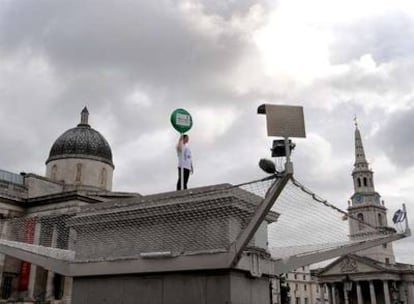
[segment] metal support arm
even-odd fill
[[[241,233],[232,246],[230,250],[230,254],[229,267],[233,267],[238,261],[243,251],[256,232],[277,199],[287,183],[292,176],[291,172],[288,172],[274,182],[271,187],[268,191],[264,199],[256,209],[252,217],[247,226]]]

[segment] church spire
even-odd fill
[[[89,112],[88,111],[86,106],[85,106],[82,111],[81,114],[81,119],[80,124],[77,125],[79,126],[89,126],[88,121]]]
[[[366,159],[363,145],[360,132],[358,126],[358,124],[356,116],[355,116],[354,120],[355,124],[355,156],[354,171],[367,170],[368,168],[368,163]]]
[[[375,192],[375,189],[373,181],[373,173],[369,166],[368,162],[366,158],[361,136],[356,117],[354,118],[355,126],[355,161],[353,170],[352,174],[354,181],[354,187],[355,193],[371,193]]]

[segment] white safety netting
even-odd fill
[[[68,256],[77,261],[90,261],[119,259],[152,255],[188,255],[202,253],[227,252],[251,220],[259,204],[261,204],[269,188],[276,179],[267,179],[233,186],[226,184],[183,191],[125,199],[119,199],[108,202],[88,205],[82,208],[80,212],[71,214],[59,214],[58,210],[53,214],[46,215],[38,214],[20,218],[2,219],[0,244],[23,248],[30,248],[33,246],[18,246],[17,244],[28,244],[51,248],[68,250],[75,253]],[[302,253],[309,251],[326,250],[349,242],[348,222],[343,220],[345,212],[320,199],[290,180],[247,246],[269,251],[274,258]],[[366,238],[376,238],[375,227],[367,226]],[[393,229],[388,229],[385,233],[394,233]]]
[[[294,179],[292,179],[286,186],[277,201],[272,208],[272,211],[282,214],[277,221],[268,226],[269,249],[273,258],[286,258],[291,256],[322,252],[345,246],[349,246],[358,242],[385,238],[387,236],[397,233],[395,228],[385,226],[374,226],[349,214],[343,210],[323,199],[311,191]],[[359,227],[360,231],[352,237],[350,237],[350,222],[354,222]],[[398,225],[398,229],[400,233],[403,232],[402,225]]]

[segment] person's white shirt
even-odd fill
[[[182,146],[183,157],[181,157],[181,153],[177,148],[178,160],[178,167],[180,168],[182,167],[189,170],[192,170],[192,162],[191,151],[187,143]]]

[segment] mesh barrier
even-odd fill
[[[66,223],[77,232],[77,259],[90,259],[96,256],[110,258],[131,256],[141,253],[156,253],[169,252],[174,255],[181,254],[189,254],[208,251],[226,251],[248,222],[261,198],[249,192],[228,185],[220,188],[200,193],[192,193],[182,196],[176,193],[166,197],[149,197],[138,202],[134,201],[123,206],[101,210],[93,208],[89,211],[75,217]],[[262,187],[261,183],[253,183],[250,187]],[[93,248],[89,244],[94,244]]]
[[[395,228],[383,227],[376,227],[357,218],[350,215],[345,211],[321,198],[294,179],[292,179],[286,186],[271,211],[273,211],[281,214],[277,222],[270,224],[268,227],[269,249],[273,258],[285,258],[291,256],[324,251],[337,248],[364,240],[380,239],[388,235],[396,233]],[[363,231],[359,236],[350,241],[349,234],[349,221],[356,221]]]
[[[149,253],[192,254],[203,252],[227,251],[249,221],[262,198],[258,193],[266,193],[269,182],[256,181],[236,186],[227,184],[216,186],[129,199],[116,200],[109,202],[85,206],[78,214],[52,215],[10,219],[4,222],[2,234],[2,239],[64,249],[75,250],[77,261],[125,258]],[[271,212],[265,218],[271,223],[277,219],[277,214]],[[261,237],[266,238],[265,232]],[[267,243],[263,243],[264,250]]]
[[[257,207],[262,201],[275,179],[266,179],[233,186],[228,184],[128,199],[121,199],[85,206],[78,213],[43,215],[2,220],[1,240],[12,246],[22,243],[72,250],[76,261],[90,261],[118,259],[143,256],[150,254],[155,255],[167,254],[171,256],[221,252],[227,251],[250,221]],[[343,220],[346,213],[318,197],[293,180],[288,183],[255,235],[250,241],[248,246],[269,250],[274,258],[289,255],[294,255],[310,251],[326,250],[348,243],[348,222]],[[366,233],[367,238],[378,237],[378,234]],[[367,226],[367,232],[371,232],[377,228]]]
[[[348,222],[342,220],[343,214],[320,203],[307,193],[302,190],[291,182],[289,182],[274,206],[272,210],[281,214],[277,223],[273,223],[268,227],[269,231],[269,238],[270,250],[273,257],[284,257],[308,251],[328,249],[334,244],[339,245],[348,241]]]

